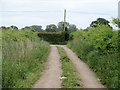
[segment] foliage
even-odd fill
[[[73,40],[69,41],[68,46],[68,47],[72,48],[73,52],[74,50],[78,56],[85,62],[96,72],[98,77],[100,78],[101,82],[109,88],[118,88],[119,83],[118,82],[118,63],[120,59],[119,58],[118,53],[119,55],[118,48],[119,50],[118,43],[118,39],[119,39],[118,35],[118,31],[114,30],[113,30],[108,26],[104,25],[100,25],[95,28],[94,27],[88,30],[90,31],[86,32],[82,31],[84,30],[79,30],[76,32],[72,33],[73,37]]]
[[[26,26],[23,28],[20,29],[23,30],[27,30],[25,29],[30,30],[36,32],[59,32],[64,31],[64,24],[66,29],[67,28],[69,32],[73,32],[77,30],[77,28],[75,24],[71,24],[67,22],[59,22],[57,25],[53,24],[47,25],[45,29],[46,30],[43,30],[41,25],[38,25]],[[1,26],[0,28],[4,30],[11,29],[19,29],[15,26],[5,27],[6,26]]]
[[[120,27],[120,20],[117,18],[112,18],[112,23],[115,24],[119,29]]]
[[[53,24],[49,24],[51,25],[47,25],[45,30],[47,31],[45,32],[56,32],[57,30],[57,26]]]
[[[104,54],[105,52],[105,54],[110,53],[114,53],[118,50],[117,46],[118,48],[118,41],[117,43],[118,39],[118,32],[113,30],[109,27],[104,25],[100,25],[102,26],[98,26],[97,28],[92,28],[89,30],[87,40],[90,40],[93,44],[96,49],[100,52]]]
[[[16,26],[4,27],[6,26],[1,26],[0,29],[4,30],[13,29],[17,29],[18,31],[18,27]]]
[[[14,26],[12,26],[7,29],[11,28],[14,29],[18,29],[18,27]]]
[[[77,30],[76,25],[72,24],[70,24],[67,22],[59,22],[57,25],[57,26],[54,24],[47,25],[45,31],[48,32],[59,32],[64,31],[64,27],[65,25],[65,29],[66,27],[69,32],[73,32]]]
[[[74,67],[73,66],[72,62],[70,60],[67,56],[63,48],[59,47],[57,47],[58,49],[58,51],[60,55],[60,59],[62,64],[62,68],[63,72],[62,77],[64,77],[62,80],[62,84],[63,88],[81,88],[82,86],[80,83],[80,79],[77,75],[77,72],[76,72]]]
[[[77,28],[75,24],[70,24],[68,28],[69,33],[70,32],[74,32],[77,31]]]
[[[110,27],[109,23],[111,23],[109,21],[103,18],[98,18],[97,20],[92,22],[90,25],[90,27],[97,27],[99,25],[108,25]]]
[[[64,32],[38,32],[38,36],[44,40],[50,42],[52,44],[65,44],[66,43],[65,38]]]
[[[69,32],[73,32],[78,30],[77,29],[76,25],[72,24],[70,24],[67,22],[59,22],[57,26],[58,26],[58,30],[56,31],[64,31],[64,24],[65,26],[68,30]]]
[[[69,24],[68,22],[60,22],[56,25],[58,26],[58,31],[64,31],[64,26],[68,28]]]
[[[42,26],[38,25],[34,25],[30,26],[25,26],[27,27],[20,29],[23,30],[28,29],[33,31],[36,32],[42,32],[43,31]]]
[[[44,63],[46,62],[49,51],[49,47],[50,48],[48,43],[40,40],[40,39],[37,35],[37,34],[29,30],[13,30],[9,29],[7,30],[3,30],[2,44],[2,52],[3,50],[2,56],[3,60],[2,67],[2,82],[3,88],[28,88],[32,87],[33,84],[38,80],[40,73],[43,69]]]

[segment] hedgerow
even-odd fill
[[[52,44],[66,44],[65,37],[65,36],[64,32],[39,32],[37,33],[40,38],[46,41],[47,41]]]
[[[120,59],[119,60],[118,41],[120,37],[118,37],[118,32],[117,30],[113,30],[109,27],[105,25],[101,25],[95,28],[90,28],[88,32],[84,32],[83,30],[79,30],[76,32],[72,33],[73,37],[73,41],[72,39],[68,44],[68,47],[72,49],[72,50],[76,52],[76,53],[81,59],[82,60],[87,63],[90,67],[91,68],[96,72],[98,77],[100,78],[101,82],[109,88],[118,88],[119,84],[118,71],[118,63]]]
[[[47,58],[50,48],[48,43],[44,41],[41,41],[37,34],[29,30],[22,30],[9,29],[5,30],[2,30],[2,87],[5,88],[28,88],[32,87],[32,86],[38,79],[40,75],[40,72],[43,70],[44,66],[45,61],[46,63]]]

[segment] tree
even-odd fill
[[[90,25],[90,27],[97,27],[99,25],[108,25],[110,27],[109,23],[111,23],[109,21],[103,18],[98,18],[97,20],[92,22]]]
[[[88,32],[90,28],[90,27],[85,28],[87,29],[83,29],[83,31]]]
[[[26,26],[23,28],[21,28],[21,30],[30,29],[30,27]]]
[[[18,29],[18,27],[16,26],[10,26],[10,28],[15,29],[19,30]]]
[[[6,27],[6,29],[18,30],[18,27],[16,26],[9,26],[11,27]],[[3,27],[4,27],[4,26],[3,25]]]
[[[8,28],[4,26],[1,26],[0,28],[5,30],[6,29]]]
[[[42,27],[43,26],[37,25],[34,25],[30,26],[30,29],[33,31],[37,32],[41,32],[43,30]]]
[[[58,27],[58,31],[64,31],[64,24],[65,26],[65,27],[69,27],[69,23],[67,22],[59,22],[57,26]]]
[[[20,29],[22,30],[27,29],[31,30],[35,32],[42,32],[43,31],[42,26],[38,25],[34,25],[30,26],[25,26],[27,27]]]
[[[119,29],[120,27],[120,20],[117,18],[112,18],[112,23],[115,24]]]
[[[51,25],[47,25],[45,30],[48,32],[56,32],[57,30],[57,26],[53,24],[49,24]]]
[[[75,24],[70,24],[68,28],[69,32],[72,32],[77,31],[77,28]]]
[[[58,26],[58,29],[56,30],[60,31],[64,31],[64,26],[65,24],[65,29],[66,27],[69,32],[73,32],[77,30],[76,25],[74,24],[70,24],[67,22],[59,22],[57,26]]]

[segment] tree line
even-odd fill
[[[77,30],[78,29],[75,24],[71,24],[68,22],[64,22],[63,21],[59,22],[56,26],[55,24],[50,24],[46,26],[45,30],[41,28],[43,27],[40,25],[24,26],[26,27],[20,29],[23,30],[27,29],[31,30],[35,32],[57,32],[64,31],[64,24],[70,32],[73,32]],[[10,29],[8,28],[17,29],[19,28],[17,26],[13,26],[7,27],[3,26],[0,28],[5,29]]]
[[[47,25],[45,29],[42,29],[42,26],[40,25],[24,26],[26,27],[22,28],[21,29],[21,30],[25,30],[26,29],[36,32],[59,32],[64,31],[64,24],[65,26],[67,30],[67,31],[72,32],[79,30],[78,29],[75,24],[71,24],[68,22],[64,22],[62,21],[60,22],[56,25],[55,24],[51,24]],[[92,27],[96,27],[95,28],[100,25],[106,25],[112,28],[110,25],[110,22],[107,20],[103,18],[99,18],[96,20],[91,22],[90,26],[85,29],[82,30],[87,31]],[[116,25],[116,26],[120,28],[120,20],[117,18],[112,18],[112,23]],[[1,26],[0,28],[5,29],[10,29],[8,28],[17,29],[19,28],[16,26],[4,27],[6,26]]]

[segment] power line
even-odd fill
[[[77,13],[86,14],[90,14],[103,15],[110,15],[112,14],[105,13],[101,13],[95,12],[97,13],[92,12],[88,12],[76,11],[70,11],[70,13]]]
[[[16,13],[14,12],[21,13],[55,13],[58,12],[56,13],[60,12],[60,13],[64,11],[60,10],[35,10],[37,11],[33,10],[35,11],[31,10],[28,10],[24,11],[0,11],[2,13]],[[111,16],[113,14],[103,13],[97,13],[99,12],[95,13],[94,12],[90,12],[76,11],[72,11],[68,10],[68,13],[76,13],[85,14],[89,14],[102,15],[107,15]]]
[[[44,10],[46,11],[38,11],[40,10],[35,11],[31,10],[32,11],[0,11],[1,12],[61,12],[63,11],[54,10],[50,11]]]

